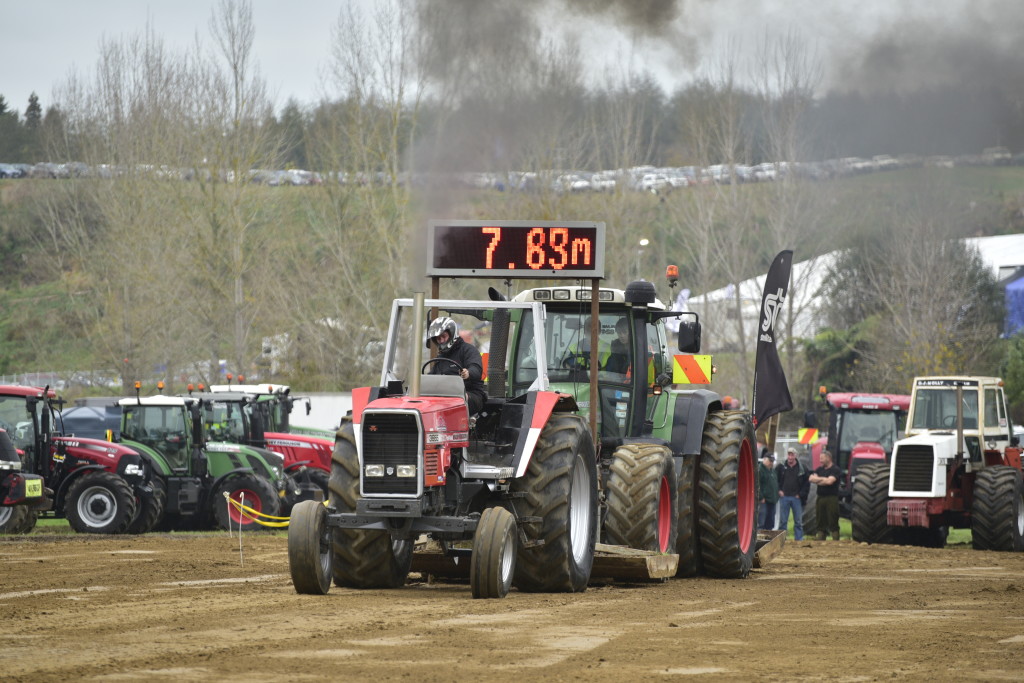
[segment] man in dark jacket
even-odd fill
[[[482,410],[486,399],[485,385],[482,379],[483,371],[481,354],[473,344],[464,342],[458,335],[458,326],[452,318],[438,317],[429,324],[427,335],[427,346],[433,343],[438,350],[438,357],[450,360],[457,364],[440,361],[432,364],[430,374],[459,375],[464,381],[466,391],[469,415],[473,416]]]
[[[799,541],[804,539],[802,519],[803,515],[803,503],[809,492],[809,483],[807,471],[797,459],[797,454],[795,448],[789,447],[787,451],[786,461],[776,467],[776,475],[778,480],[780,501],[780,512],[778,529],[787,529],[790,510],[793,512],[795,540]]]
[[[768,449],[763,448],[761,461],[758,466],[759,488],[761,495],[758,513],[758,529],[773,529],[775,525],[777,503],[779,499],[779,486],[776,472],[774,468],[774,456]]]
[[[816,514],[818,528],[816,540],[825,540],[827,534],[831,532],[832,540],[839,540],[839,512],[838,493],[841,471],[834,465],[831,453],[826,450],[821,453],[821,465],[809,476],[809,482],[817,485]]]

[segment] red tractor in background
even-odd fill
[[[820,387],[819,395],[827,415],[827,431],[825,436],[812,443],[808,454],[801,457],[803,463],[810,471],[820,466],[820,453],[827,448],[831,452],[835,463],[842,473],[839,492],[840,517],[851,518],[853,485],[860,467],[870,464],[886,464],[892,452],[893,445],[902,436],[911,396],[901,394],[874,394],[851,392],[826,392],[825,387]],[[817,530],[815,506],[817,486],[812,486],[804,509],[803,524],[805,534],[814,534]],[[805,417],[805,427],[816,428],[817,418],[813,413]]]
[[[65,518],[76,532],[104,534],[140,533],[148,530],[146,518],[139,514],[153,494],[146,463],[137,452],[127,447],[107,441],[62,434],[57,410],[63,402],[52,389],[17,385],[1,385],[0,390],[0,425],[12,438],[26,472],[42,477],[46,488],[53,491],[53,515]],[[37,513],[33,510],[29,517],[9,521],[10,526],[0,530],[7,533],[29,533],[35,526]]]
[[[52,508],[52,490],[45,488],[43,478],[38,475],[23,471],[24,463],[6,430],[0,429],[0,533],[27,533],[35,526],[36,512]]]

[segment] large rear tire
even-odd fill
[[[255,530],[263,528],[255,515],[238,509],[234,504],[230,504],[225,500],[224,493],[229,494],[231,500],[250,508],[263,515],[276,516],[280,513],[280,501],[271,482],[262,477],[250,474],[243,474],[231,478],[221,483],[213,493],[211,503],[214,520],[218,528],[225,530],[230,529]]]
[[[1006,466],[991,466],[980,471],[975,478],[971,531],[973,549],[1016,552],[1024,550],[1024,483],[1019,470]]]
[[[126,532],[130,534],[141,534],[151,531],[162,519],[166,503],[166,487],[163,480],[157,475],[151,482],[153,490],[151,497],[136,497],[137,506],[135,515]]]
[[[320,502],[309,500],[296,503],[291,512],[288,533],[288,551],[290,572],[295,590],[300,594],[324,595],[328,593],[332,578],[332,560],[329,528],[326,523],[327,513],[325,506]]]
[[[709,414],[704,428],[701,452],[698,496],[701,554],[705,572],[710,576],[720,578],[745,578],[751,570],[756,547],[757,479],[755,467],[756,437],[748,414],[742,411],[716,411]]]
[[[71,527],[78,533],[107,534],[124,534],[136,513],[136,504],[134,495],[128,483],[117,475],[106,471],[94,470],[80,475],[69,487],[65,502],[65,514]]]
[[[803,532],[805,536],[814,536],[818,530],[816,505],[818,494],[817,489],[817,485],[810,485],[806,504],[803,505],[803,513],[802,518]]]
[[[26,534],[32,531],[36,525],[37,513],[25,505],[17,505],[15,506],[4,506],[0,507],[0,534]]]
[[[697,508],[697,484],[699,477],[700,454],[683,455],[678,473],[677,503],[678,512],[676,552],[679,557],[676,577],[692,577],[700,575],[703,571]]]
[[[893,543],[893,528],[888,526],[887,515],[889,481],[890,473],[888,464],[860,465],[853,485],[851,517],[852,539],[857,542],[865,542],[871,544]]]
[[[502,598],[506,596],[511,586],[514,573],[517,547],[517,529],[514,517],[508,510],[500,507],[492,507],[484,510],[475,533],[470,568],[470,580],[473,598]]]
[[[678,529],[678,483],[671,451],[665,446],[647,443],[623,444],[613,454],[606,488],[608,511],[605,526],[606,541],[611,544],[665,553],[673,551],[677,541]]]
[[[334,583],[341,587],[364,588],[396,588],[405,584],[412,560],[413,540],[393,540],[389,532],[384,531],[334,528],[331,542],[333,575]],[[343,513],[355,512],[359,493],[359,465],[352,422],[346,418],[338,431],[332,458],[332,470],[329,483],[330,493],[330,507],[334,512]]]
[[[540,433],[537,445],[525,474],[512,482],[511,489],[517,512],[521,517],[540,517],[542,522],[522,525],[528,541],[543,541],[540,545],[519,546],[514,585],[524,592],[580,592],[586,590],[593,564],[598,522],[597,472],[594,445],[586,422],[578,415],[556,413],[551,416]]]

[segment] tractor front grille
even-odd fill
[[[904,492],[920,491],[926,494],[930,494],[932,486],[934,456],[932,447],[926,445],[900,446],[894,456],[893,477],[893,490]]]
[[[422,446],[423,440],[418,414],[411,412],[374,412],[366,411],[363,415],[362,437],[363,459],[362,489],[364,495],[386,495],[417,496],[422,478]],[[416,477],[397,477],[397,465],[416,465]],[[365,466],[382,464],[385,473],[383,477],[365,477]]]

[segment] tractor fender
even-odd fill
[[[554,412],[570,412],[576,409],[575,401],[571,395],[558,392],[544,391],[531,391],[506,403],[524,403],[524,408],[512,463],[517,478],[524,475],[532,457],[542,430]]]
[[[722,409],[722,400],[719,394],[705,389],[680,392],[675,399],[671,439],[671,448],[676,456],[695,455],[700,454],[705,422],[709,411]]]
[[[96,464],[77,467],[68,474],[60,483],[54,497],[55,503],[55,508],[63,509],[66,495],[68,489],[72,483],[85,473],[91,471],[109,471],[104,467]]]
[[[211,485],[208,489],[210,492],[217,490],[221,483],[231,478],[246,474],[255,474],[253,468],[249,467],[239,467],[223,473],[214,479]]]

